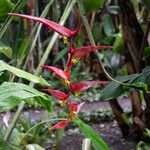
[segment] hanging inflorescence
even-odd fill
[[[70,79],[71,72],[71,68],[80,60],[80,58],[86,55],[91,52],[99,49],[99,50],[112,48],[112,46],[86,46],[78,48],[73,48],[72,41],[73,43],[73,38],[78,34],[80,27],[80,25],[73,31],[52,21],[42,18],[26,15],[19,14],[15,13],[9,13],[9,15],[21,17],[32,20],[42,23],[46,25],[51,29],[65,37],[69,39],[69,44],[70,44],[69,48],[68,59],[66,66],[66,69],[64,70],[61,69],[53,66],[49,66],[43,65],[42,68],[46,69],[52,72],[54,76],[58,78],[66,85],[70,87],[70,91],[67,94],[59,90],[47,89],[42,90],[52,95],[57,99],[58,99],[61,105],[63,106],[67,106],[68,108],[68,118],[64,121],[62,121],[51,127],[53,128],[50,129],[57,129],[62,128],[67,125],[69,121],[75,117],[84,103],[79,104],[75,102],[72,102],[69,100],[70,94],[74,92],[76,96],[77,95],[78,95],[83,91],[84,91],[89,88],[96,85],[108,84],[108,81],[86,81],[73,84],[72,83]]]

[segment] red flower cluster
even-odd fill
[[[66,94],[63,92],[58,90],[46,89],[42,90],[49,93],[52,95],[57,99],[58,99],[61,104],[67,106],[69,111],[68,112],[68,116],[67,120],[60,122],[53,126],[52,129],[58,129],[63,127],[67,125],[69,121],[75,117],[84,103],[79,104],[75,102],[70,102],[69,99],[70,94],[73,92],[77,95],[81,92],[91,87],[97,85],[106,84],[109,82],[107,81],[87,81],[74,84],[73,85],[71,81],[70,80],[71,69],[74,63],[75,65],[79,59],[84,56],[91,52],[96,50],[99,49],[101,50],[104,49],[112,48],[112,46],[88,46],[77,48],[74,49],[72,45],[73,36],[74,38],[77,34],[80,28],[80,26],[76,29],[73,31],[52,21],[42,18],[26,15],[19,14],[15,13],[9,13],[9,15],[21,17],[32,20],[42,23],[46,25],[53,30],[58,33],[69,38],[69,41],[70,45],[68,57],[67,68],[64,70],[61,69],[53,66],[47,66],[43,65],[42,68],[46,69],[52,72],[54,76],[58,78],[64,82],[64,83],[70,87],[70,90],[68,94]]]

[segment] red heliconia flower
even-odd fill
[[[64,36],[68,37],[72,37],[76,36],[76,33],[77,35],[79,28],[80,30],[80,26],[76,29],[73,31],[72,31],[69,29],[63,26],[59,25],[59,24],[52,21],[48,20],[47,19],[33,16],[20,14],[16,13],[7,13],[12,16],[16,16],[24,18],[31,20],[33,20],[44,24],[53,30]]]
[[[57,99],[58,99],[61,105],[61,106],[65,106],[68,102],[68,99],[70,95],[70,91],[68,94],[66,94],[63,92],[58,90],[54,90],[44,89],[42,90],[51,94]]]
[[[70,72],[67,72],[61,69],[56,67],[43,65],[42,68],[47,69],[52,72],[54,73],[52,74],[60,79],[62,79],[65,84],[70,84],[70,80],[69,82],[70,76]]]
[[[65,127],[71,119],[73,119],[77,114],[81,108],[83,106],[84,102],[80,104],[73,102],[69,102],[68,105],[69,110],[68,115],[68,119],[64,121],[62,121],[51,127],[51,129],[59,129]]]
[[[60,100],[64,100],[68,99],[69,95],[70,95],[70,93],[66,94],[64,92],[57,90],[43,89],[43,91],[45,91],[49,93],[55,97],[56,99]]]
[[[72,54],[74,56],[77,58],[79,57],[79,58],[84,56],[88,54],[90,52],[100,49],[100,50],[104,49],[108,49],[113,47],[111,46],[84,46],[86,47],[82,47],[73,49]]]
[[[51,130],[55,129],[59,129],[65,127],[68,123],[70,120],[70,118],[66,119],[68,120],[62,121],[51,127]]]
[[[85,103],[86,102],[83,102],[79,104],[75,102],[70,102],[69,101],[68,106],[70,112],[74,112],[75,114],[75,115],[79,112],[81,108]]]
[[[103,85],[110,83],[107,81],[83,81],[85,82],[80,82],[73,85],[71,85],[72,90],[75,91],[75,95],[78,96],[82,91],[87,90],[87,89],[96,85],[100,85],[105,84]]]

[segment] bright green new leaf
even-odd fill
[[[95,132],[90,126],[86,124],[78,118],[74,118],[76,119],[73,119],[73,122],[77,124],[83,134],[86,138],[90,138],[92,141],[92,145],[95,150],[109,150],[108,146],[107,145],[98,134],[98,133]]]
[[[17,105],[22,101],[24,101],[31,104],[31,103],[35,102],[32,100],[34,100],[40,103],[44,108],[50,112],[52,111],[52,106],[50,97],[48,95],[38,91],[30,86],[20,83],[8,82],[4,82],[0,87],[0,112],[2,112],[7,111],[11,109]]]
[[[44,79],[40,77],[38,77],[27,72],[17,68],[9,65],[1,60],[0,61],[0,71],[2,71],[6,70],[12,73],[21,78],[23,78],[30,81],[34,83],[38,83],[46,86],[50,86],[50,84]]]

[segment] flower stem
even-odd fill
[[[25,104],[24,100],[23,103],[22,101],[18,108],[12,121],[5,136],[3,140],[6,142],[8,141],[10,137],[17,122],[21,112],[23,109],[25,105]]]
[[[54,44],[57,39],[58,35],[57,33],[53,33],[55,34],[53,35],[51,40],[43,55],[41,60],[36,70],[36,74],[35,72],[36,75],[40,74],[42,70],[41,69],[41,65],[44,65]],[[21,103],[18,108],[13,119],[12,123],[11,123],[9,128],[4,138],[4,140],[6,143],[9,139],[17,122],[21,112],[23,109],[25,105],[25,102],[21,102]],[[76,2],[76,0],[69,0],[69,1],[60,20],[59,24],[64,25],[64,24],[66,21],[73,7]],[[34,85],[34,83],[30,83],[29,85],[33,87]]]
[[[96,46],[92,33],[90,27],[89,23],[85,14],[86,14],[83,6],[82,2],[78,0],[77,2],[80,12],[81,16],[83,20],[84,26],[88,35],[90,42],[93,46]],[[107,72],[103,65],[100,57],[99,54],[98,50],[97,50],[94,52],[98,59],[101,65],[103,70],[106,75],[110,80],[114,81],[115,79],[112,78]]]

